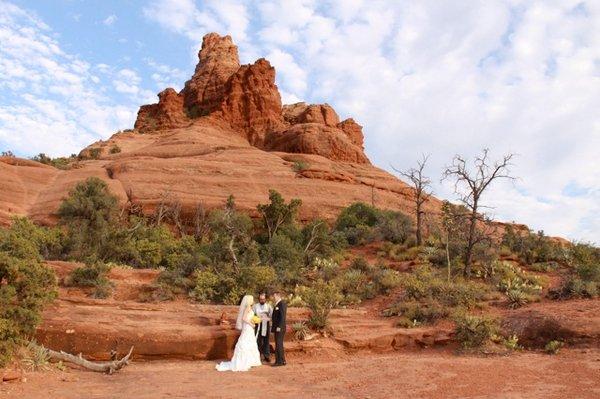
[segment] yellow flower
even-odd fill
[[[261,318],[255,315],[255,316],[252,317],[252,322],[255,324],[259,324],[261,322]]]

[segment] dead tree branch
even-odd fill
[[[129,364],[129,360],[133,352],[134,347],[132,346],[128,354],[119,360],[117,360],[106,362],[94,362],[84,359],[81,355],[77,356],[61,351],[60,352],[48,349],[47,349],[49,357],[54,360],[72,363],[80,366],[95,372],[102,372],[112,374]]]

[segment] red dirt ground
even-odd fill
[[[432,350],[409,353],[343,355],[328,354],[320,357],[293,356],[285,368],[260,367],[246,373],[215,372],[213,361],[166,361],[136,362],[112,376],[78,370],[58,371],[26,374],[27,382],[0,385],[0,398],[137,398],[277,398],[522,398],[600,398],[600,351],[595,349],[566,350],[555,356],[528,352],[494,357],[457,356],[447,351]]]

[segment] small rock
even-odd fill
[[[17,371],[6,371],[2,376],[1,380],[6,382],[13,381],[21,379],[22,375],[22,373]]]

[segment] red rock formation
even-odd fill
[[[229,79],[240,67],[238,52],[237,46],[234,45],[230,36],[221,37],[216,33],[210,33],[204,36],[201,49],[198,54],[199,62],[191,79],[185,83],[185,86],[181,93],[184,98],[184,106],[188,109],[190,114],[197,116],[207,115],[217,109],[218,109],[223,99],[226,84]]]
[[[231,77],[226,86],[224,99],[220,107],[220,117],[228,121],[233,129],[243,133],[250,143],[260,148],[264,146],[266,134],[284,127],[282,113],[282,107],[280,95],[275,82],[275,70],[267,60],[261,58],[251,65],[244,65]]]
[[[215,33],[204,36],[195,73],[178,95],[170,88],[159,94],[159,104],[141,106],[135,128],[142,132],[165,130],[184,126],[192,120],[209,116],[213,122],[222,127],[221,121],[232,130],[248,140],[251,145],[268,150],[321,155],[332,160],[357,163],[369,163],[363,148],[362,128],[351,119],[341,122],[333,108],[327,104],[313,104],[299,103],[282,107],[280,94],[275,83],[275,70],[266,59],[259,59],[253,64],[240,66],[237,48],[229,36],[222,37]]]
[[[183,105],[183,95],[177,94],[173,88],[168,88],[158,94],[159,102],[156,104],[145,105],[140,108],[134,128],[142,132],[162,130],[184,126],[190,122],[189,118],[185,115]]]
[[[353,118],[349,118],[337,124],[337,127],[341,129],[348,137],[354,144],[364,150],[364,137],[362,131],[362,126],[355,122]]]

